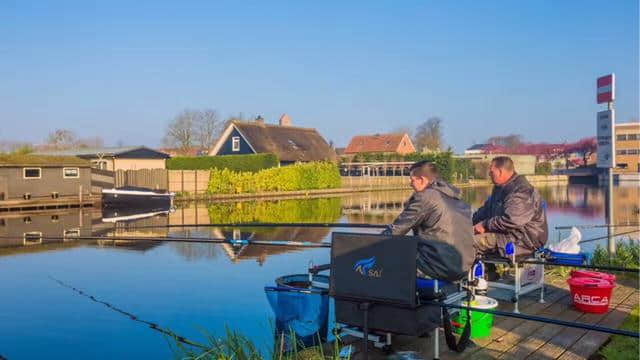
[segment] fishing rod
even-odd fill
[[[580,229],[602,228],[624,227],[640,227],[640,224],[612,224],[608,225],[606,224],[590,225],[586,224],[587,225],[575,225],[557,226],[553,229],[558,230],[569,230],[574,227]]]
[[[633,233],[640,232],[640,228],[634,230],[626,232],[619,233],[610,235],[598,237],[590,239],[584,240],[579,241],[578,243],[585,243],[600,240],[602,240],[614,237],[632,234]]]
[[[526,260],[522,261],[518,261],[519,264],[523,263],[524,264],[539,264],[547,266],[556,266],[569,267],[589,269],[594,269],[610,271],[624,272],[635,273],[639,273],[640,269],[636,268],[610,267],[612,266],[587,265],[579,265],[558,263],[550,262],[542,260]]]
[[[627,336],[636,338],[640,338],[640,333],[624,330],[616,329],[583,323],[566,321],[532,315],[526,315],[518,313],[478,308],[453,304],[448,304],[436,301],[425,301],[420,303],[449,308],[474,311],[501,316],[510,317],[527,320],[569,327],[595,331],[618,335]]]
[[[199,227],[292,227],[315,228],[372,228],[383,229],[387,228],[388,224],[347,223],[324,223],[320,222],[312,223],[272,223],[254,222],[252,223],[222,223],[200,224],[175,224],[159,225],[137,226],[130,228],[133,229],[170,228]]]
[[[277,240],[256,240],[240,239],[199,237],[175,237],[171,236],[161,237],[122,236],[78,236],[68,237],[60,236],[43,236],[36,238],[40,240],[62,241],[77,240],[96,241],[105,240],[112,241],[116,240],[125,241],[169,242],[190,243],[208,243],[221,244],[226,243],[237,246],[246,245],[281,246],[297,247],[320,248],[330,248],[332,243],[322,242],[316,243],[312,242]],[[21,237],[0,236],[0,239],[15,239]]]
[[[51,276],[49,278],[57,283],[61,286],[72,290],[82,296],[86,297],[95,302],[103,305],[112,310],[130,318],[131,320],[146,324],[149,328],[170,336],[179,341],[185,344],[197,347],[204,350],[209,349],[209,347],[181,336],[170,330],[163,328],[156,323],[150,321],[144,320],[137,316],[125,310],[123,310],[109,303],[99,299],[94,296],[87,293],[82,290],[77,288]]]

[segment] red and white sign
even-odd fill
[[[615,74],[608,74],[610,75],[603,76],[597,79],[597,102],[598,104],[602,103],[606,103],[614,101],[615,97]]]

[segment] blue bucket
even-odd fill
[[[276,286],[268,286],[264,288],[268,300],[275,315],[275,325],[276,347],[288,352],[295,346],[293,336],[295,336],[295,343],[307,346],[318,345],[320,340],[326,340],[330,337],[328,329],[330,304],[328,290],[329,277],[325,275],[313,275],[313,282],[310,282],[308,274],[295,274],[280,277],[276,279]]]

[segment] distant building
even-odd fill
[[[490,144],[475,144],[470,147],[464,151],[464,154],[468,155],[479,154],[485,154],[489,152],[489,149],[493,146]]]
[[[534,155],[519,155],[509,154],[479,153],[475,153],[467,154],[465,150],[465,155],[460,155],[454,156],[457,158],[468,159],[472,161],[472,163],[483,162],[487,164],[491,162],[495,157],[502,156],[507,156],[511,158],[514,163],[515,170],[520,174],[524,175],[528,175],[535,174],[536,156]]]
[[[77,157],[63,156],[10,155],[0,155],[0,201],[25,199],[34,200],[45,198],[55,198],[67,196],[77,196],[81,193],[85,196],[90,195],[91,187],[91,164],[87,161]]]
[[[393,133],[391,134],[359,135],[353,137],[343,153],[346,155],[354,155],[360,153],[371,153],[394,154],[398,154],[403,155],[417,152],[408,134],[404,133]]]
[[[135,147],[97,148],[76,149],[60,151],[55,151],[37,152],[36,155],[65,156],[76,156],[80,158],[91,161],[91,166],[97,169],[114,171],[119,170],[159,169],[166,169],[166,159],[170,158],[169,154],[142,146]]]
[[[232,121],[227,126],[209,154],[210,156],[226,155],[272,153],[279,157],[281,166],[298,162],[327,161],[336,161],[336,155],[334,151],[316,129],[291,126],[291,119],[287,114],[283,114],[278,125],[266,124],[260,116],[253,122]]]
[[[616,169],[615,173],[640,173],[640,122],[633,123],[620,123],[615,125],[615,145],[616,155],[615,159]]]

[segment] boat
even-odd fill
[[[146,218],[154,217],[158,215],[167,215],[176,210],[172,208],[162,210],[158,209],[158,210],[146,212],[142,212],[138,209],[120,209],[106,208],[103,209],[102,222],[108,222],[112,223],[133,221]]]
[[[144,209],[150,212],[157,210],[165,210],[172,207],[175,193],[166,191],[156,191],[146,188],[126,186],[126,187],[107,189],[102,189],[102,204],[103,208],[130,209]]]

